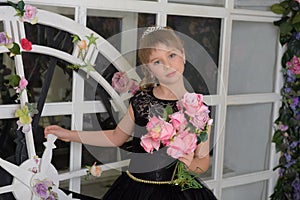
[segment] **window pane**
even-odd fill
[[[122,56],[130,63],[133,69],[137,64],[136,57],[137,42],[139,37],[142,33],[135,32],[135,28],[150,26],[155,25],[155,14],[133,13],[123,12],[101,12],[93,10],[88,10],[87,26],[95,31],[110,42],[117,50],[121,52]],[[114,74],[117,70],[115,66],[103,55],[99,53],[96,60],[96,64],[95,68],[111,85],[111,80]],[[97,85],[95,81],[91,80],[86,80],[85,89],[85,100],[102,100],[105,98],[110,98],[109,96],[101,86]],[[131,34],[126,34],[126,30],[123,27],[134,27],[129,30]],[[131,37],[134,33],[137,37]],[[119,17],[123,15],[125,17]]]
[[[75,8],[65,7],[51,6],[47,5],[31,4],[32,5],[38,8],[39,9],[45,10],[51,12],[56,13],[58,14],[63,15],[72,19],[74,19],[75,13]]]
[[[17,95],[15,89],[11,88],[13,87],[8,86],[9,80],[10,75],[14,75],[15,69],[15,63],[13,59],[9,56],[10,52],[6,53],[0,54],[0,105],[5,104],[16,104],[15,99],[16,101]]]
[[[71,126],[71,116],[69,115],[61,115],[59,116],[55,116],[41,117],[39,121],[39,125],[37,130],[34,133],[34,137],[36,152],[39,157],[41,158],[45,148],[43,144],[44,141],[45,143],[44,132],[44,128],[49,125],[54,124],[70,130]],[[52,161],[51,162],[54,166],[59,172],[60,173],[65,172],[69,170],[70,152],[70,143],[57,139],[55,143],[56,147],[53,151]]]
[[[184,75],[187,81],[195,92],[205,94],[216,94],[216,88],[218,71],[217,67],[218,63],[219,52],[221,19],[208,18],[196,17],[192,17],[176,16],[170,15],[167,20],[167,24],[180,34],[184,42],[185,47],[186,61],[187,61],[185,69]]]
[[[25,76],[28,81],[28,85],[27,87],[29,94],[29,102],[37,102],[39,98],[43,98],[46,94],[46,102],[67,102],[71,100],[72,96],[72,78],[73,74],[72,70],[66,67],[69,63],[57,58],[46,55],[23,52],[22,54]],[[43,92],[43,88],[46,89],[47,84],[50,84],[48,93]],[[53,74],[51,69],[54,69]]]
[[[231,94],[260,93],[274,92],[274,79],[276,55],[277,31],[273,24],[269,23],[246,22],[238,21],[233,22],[233,30],[232,35],[230,63],[229,76],[228,93]]]
[[[272,132],[272,125],[273,123],[270,118],[272,114],[272,104],[257,104],[255,105],[229,106],[227,110],[227,114],[225,138],[224,168],[223,173],[224,177],[233,176],[257,171],[266,170],[269,168],[269,149]]]
[[[278,0],[235,0],[235,8],[241,9],[245,9],[256,10],[270,11],[270,7],[271,5],[279,2]]]
[[[259,200],[268,199],[267,188],[267,181],[263,181],[261,182],[253,183],[239,186],[227,188],[223,189],[222,196],[222,200],[231,200],[235,199],[252,200]]]
[[[168,2],[173,3],[191,4],[198,5],[202,5],[219,6],[223,6],[224,4],[224,0],[168,0]]]

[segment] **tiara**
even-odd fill
[[[161,26],[151,26],[153,27],[149,27],[143,32],[145,33],[143,33],[141,38],[143,38],[153,32],[155,32],[159,30],[164,30],[165,28]]]

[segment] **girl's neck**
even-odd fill
[[[187,91],[184,86],[184,85],[178,87],[178,85],[171,87],[173,86],[158,85],[158,86],[154,88],[153,92],[156,97],[161,99],[172,100],[177,100],[181,98]]]

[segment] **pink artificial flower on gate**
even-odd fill
[[[117,72],[113,75],[112,82],[112,86],[117,92],[121,94],[124,93],[128,92],[131,88],[134,83],[133,80],[129,79],[126,74],[125,72]]]
[[[300,0],[294,0],[297,2],[300,4]]]
[[[25,8],[24,16],[23,14],[22,20],[30,22],[33,24],[35,24],[37,21],[37,15],[36,17],[37,12],[37,8],[30,5],[25,5],[24,10]]]
[[[292,61],[288,61],[286,64],[293,74],[300,74],[300,59],[296,56],[294,55],[292,59],[290,60]]]
[[[21,93],[26,87],[28,84],[28,82],[23,76],[19,82],[19,87],[17,87],[15,88],[17,93]]]

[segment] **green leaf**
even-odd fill
[[[294,0],[293,1],[289,1],[289,3],[288,3],[290,8],[294,11],[298,11],[299,10],[299,6],[298,2],[297,2]]]
[[[199,139],[202,141],[200,142],[204,142],[208,139],[208,135],[207,132],[201,132],[199,136]]]
[[[28,108],[30,114],[38,114],[37,103],[30,103],[26,102],[25,104]]]
[[[15,87],[19,86],[19,83],[21,79],[20,76],[12,74],[12,75],[9,76],[9,85],[13,87]]]
[[[281,35],[285,35],[291,32],[293,28],[291,24],[289,22],[285,22],[281,24],[280,23],[279,29],[280,27],[280,33]]]
[[[295,55],[299,52],[300,46],[300,40],[297,40],[297,39],[293,37],[293,39],[292,37],[288,43],[287,48],[288,46],[289,53],[293,54],[291,55]]]
[[[15,55],[17,55],[21,53],[20,51],[20,47],[17,43],[13,42],[13,47],[8,50]]]
[[[284,14],[284,13],[286,10],[283,6],[277,3],[278,4],[273,4],[270,9],[272,9],[270,10],[276,14]]]
[[[71,37],[73,38],[72,42],[74,43],[82,40],[80,38],[78,35],[72,35]]]
[[[163,117],[163,118],[165,121],[169,121],[169,115],[173,113],[173,110],[171,106],[169,105],[168,104],[164,110]]]
[[[296,23],[294,24],[293,25],[293,26],[296,31],[296,32],[300,32],[300,23]]]
[[[15,115],[17,117],[19,117],[20,122],[23,124],[30,124],[32,120],[31,116],[29,114],[29,110],[27,106],[23,106],[23,108],[21,109],[16,110]]]
[[[96,41],[98,38],[99,37],[94,37],[94,35],[92,32],[90,36],[86,36],[89,42],[88,45],[89,47],[92,43],[93,44],[96,46]]]
[[[17,9],[20,11],[24,11],[25,3],[23,1],[19,1],[16,8]]]
[[[296,23],[300,22],[300,12],[295,13],[297,14],[292,18],[292,24],[296,24]]]

